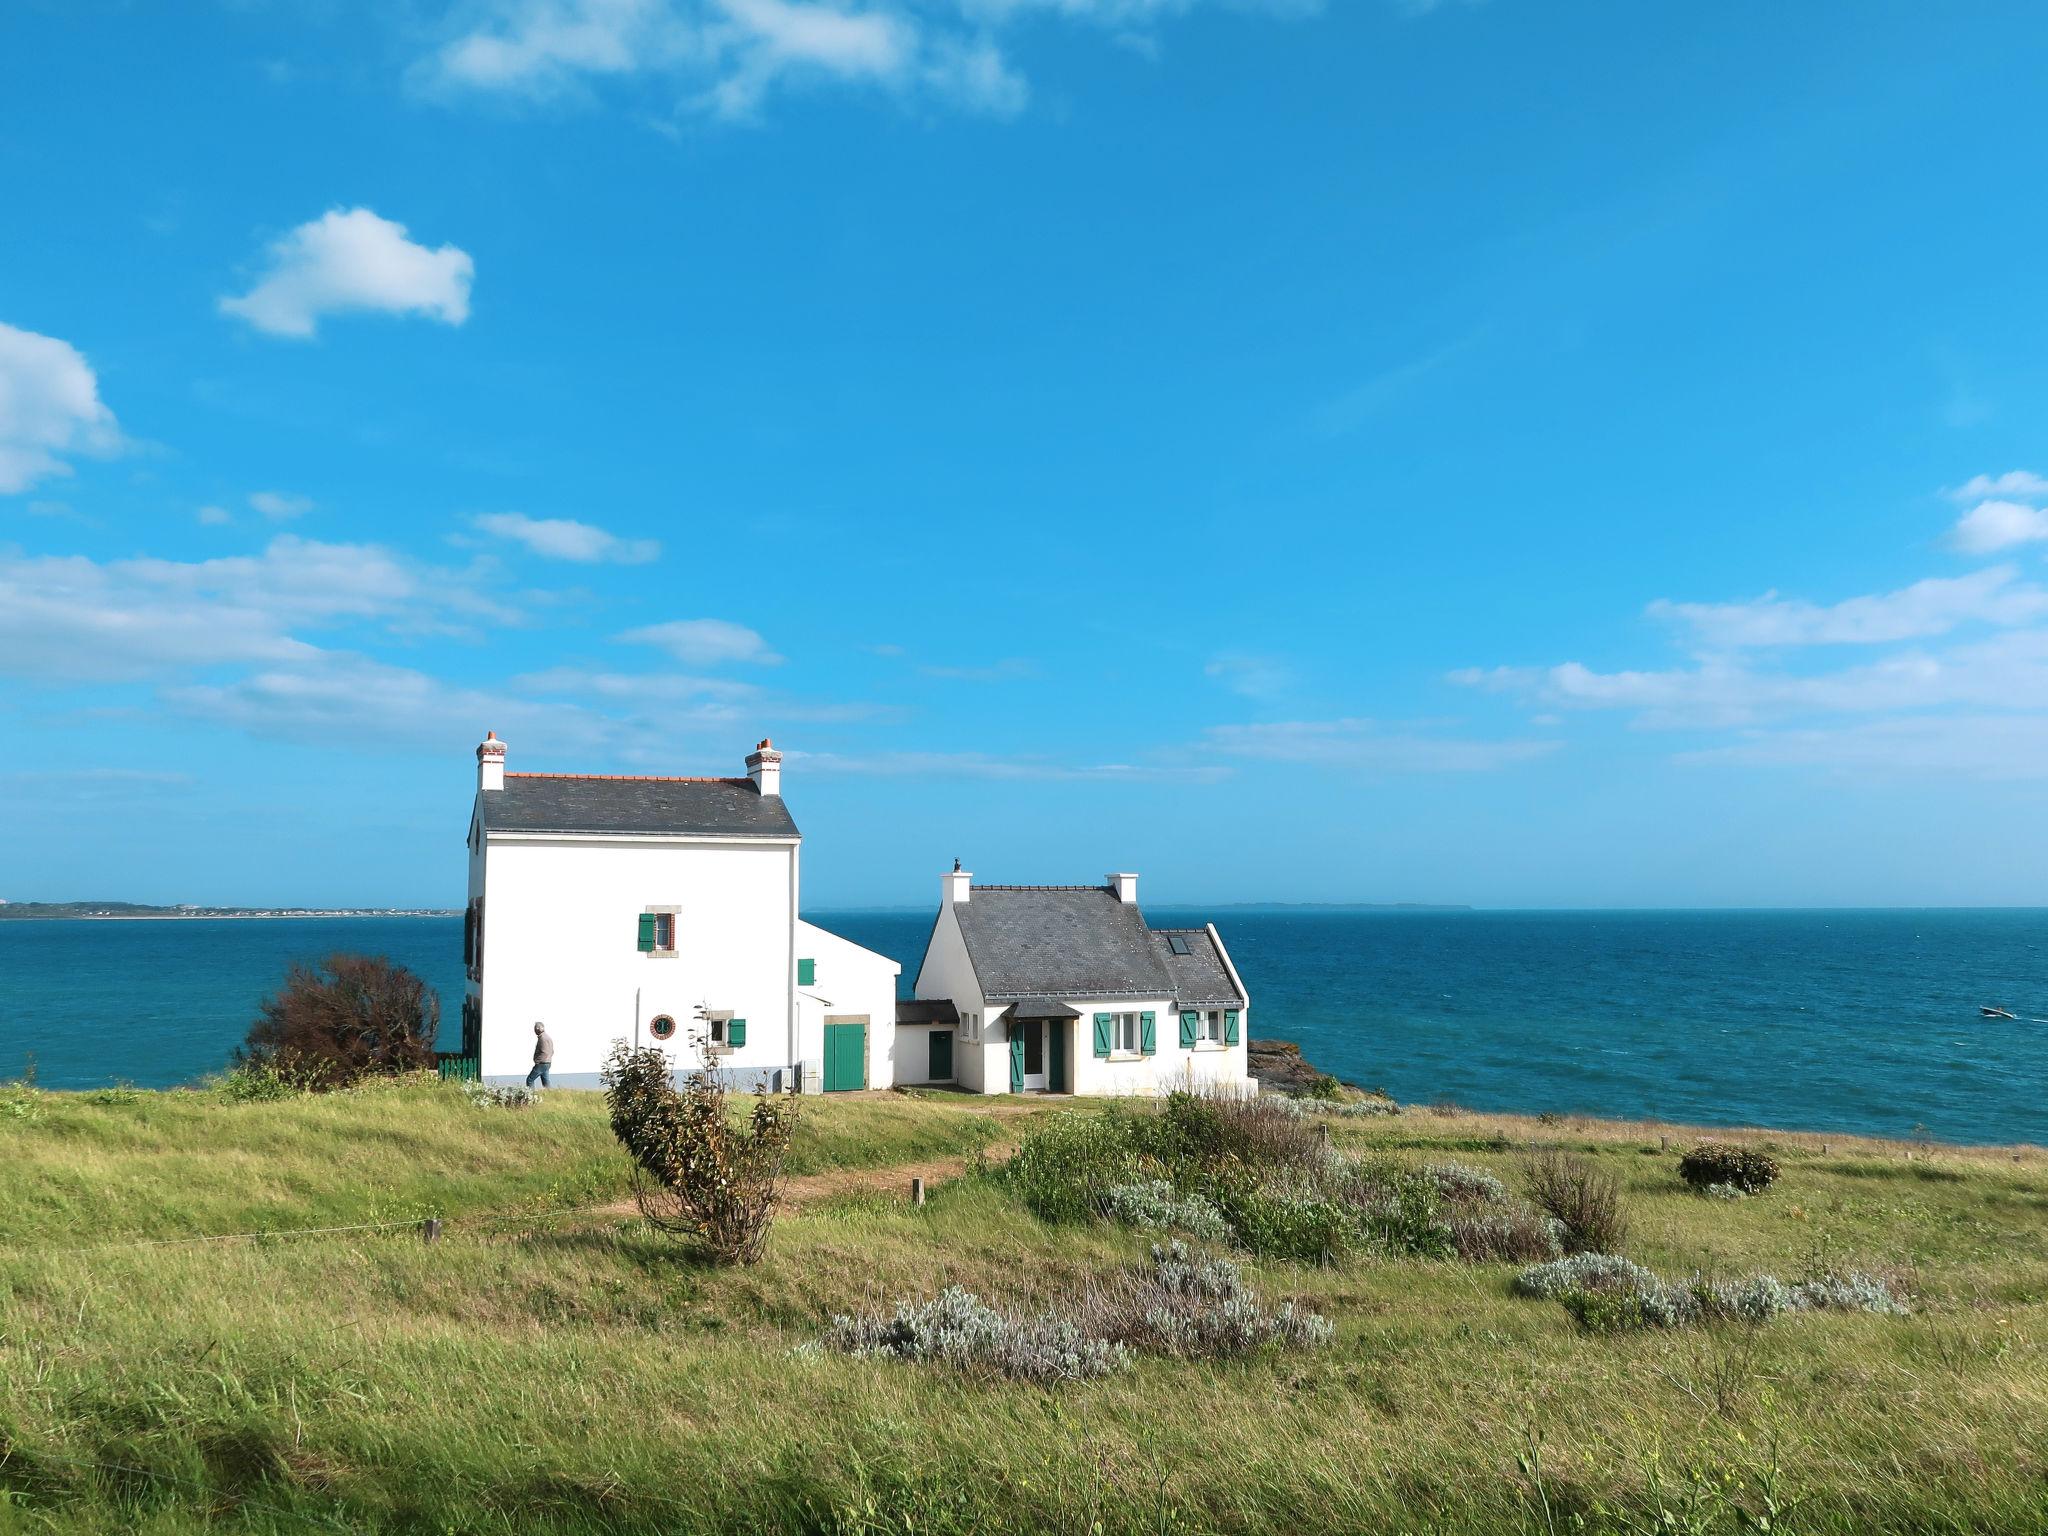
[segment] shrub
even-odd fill
[[[1911,1310],[1893,1287],[1879,1277],[1853,1271],[1842,1275],[1829,1274],[1805,1282],[1791,1289],[1790,1304],[1794,1310],[1845,1310],[1892,1316],[1907,1316]]]
[[[1373,1095],[1363,1099],[1317,1105],[1321,1113],[1342,1118],[1364,1118],[1399,1114],[1402,1107],[1392,1099],[1383,1095]]]
[[[1094,1378],[1125,1367],[1130,1359],[1122,1345],[1086,1334],[1074,1323],[1049,1315],[1026,1320],[998,1313],[965,1289],[952,1285],[930,1302],[901,1304],[891,1318],[835,1316],[824,1339],[827,1346],[857,1356],[940,1362],[965,1370],[1043,1384]]]
[[[534,1091],[522,1085],[493,1085],[474,1078],[462,1081],[461,1088],[462,1095],[472,1107],[479,1109],[502,1108],[528,1108],[538,1101]]]
[[[1423,1173],[1435,1186],[1440,1196],[1450,1202],[1501,1204],[1507,1201],[1507,1191],[1501,1180],[1490,1172],[1455,1162],[1428,1164]]]
[[[1682,1156],[1679,1165],[1679,1176],[1693,1188],[1704,1190],[1716,1184],[1732,1185],[1746,1194],[1762,1193],[1779,1177],[1780,1169],[1775,1159],[1758,1150],[1734,1144],[1709,1141],[1696,1145]]]
[[[1616,1254],[1583,1252],[1526,1269],[1517,1277],[1513,1287],[1521,1295],[1560,1300],[1587,1331],[1608,1332],[1645,1327],[1675,1327],[1692,1320],[1698,1313],[1698,1301],[1690,1289],[1669,1286],[1652,1272]]]
[[[1355,1164],[1345,1181],[1345,1190],[1366,1240],[1388,1254],[1424,1258],[1444,1258],[1455,1252],[1453,1238],[1440,1210],[1438,1189],[1433,1180],[1412,1170]]]
[[[1211,1358],[1240,1355],[1274,1347],[1310,1348],[1325,1345],[1334,1334],[1333,1324],[1318,1314],[1299,1311],[1291,1301],[1269,1311],[1247,1286],[1237,1265],[1225,1259],[1194,1260],[1185,1244],[1176,1240],[1169,1245],[1152,1247],[1152,1274],[1122,1298],[1121,1318],[1112,1317],[1105,1332],[1134,1346],[1182,1358]]]
[[[382,957],[336,953],[313,968],[294,961],[279,992],[261,1003],[258,1018],[235,1057],[235,1065],[271,1068],[311,1090],[333,1089],[370,1075],[432,1068],[440,1017],[439,998],[417,974]]]
[[[1450,1216],[1444,1224],[1451,1248],[1465,1262],[1504,1261],[1526,1263],[1559,1258],[1563,1252],[1562,1225],[1551,1217],[1520,1208],[1508,1207]]]
[[[1178,1193],[1169,1180],[1154,1178],[1109,1187],[1098,1199],[1099,1210],[1106,1218],[1127,1226],[1159,1230],[1177,1229],[1208,1241],[1228,1241],[1232,1234],[1221,1210],[1201,1193]]]
[[[1277,1096],[1202,1094],[1181,1091],[1170,1094],[1160,1120],[1160,1154],[1172,1161],[1209,1165],[1232,1161],[1254,1170],[1316,1167],[1325,1163],[1327,1155],[1321,1129],[1307,1122],[1298,1105]]]
[[[1014,1155],[1003,1165],[999,1176],[1037,1217],[1051,1223],[1081,1223],[1098,1216],[1107,1190],[1134,1182],[1140,1175],[1139,1137],[1142,1133],[1136,1118],[1116,1105],[1101,1111],[1062,1110],[1028,1132]]]
[[[1216,1199],[1240,1246],[1251,1252],[1266,1257],[1321,1264],[1333,1262],[1347,1246],[1351,1223],[1348,1211],[1342,1203],[1313,1193],[1288,1190],[1270,1190],[1241,1183],[1219,1187]]]
[[[714,1263],[751,1264],[759,1259],[783,1191],[785,1163],[799,1113],[795,1094],[771,1095],[762,1087],[752,1111],[742,1122],[731,1112],[726,1088],[707,1051],[703,1067],[677,1089],[668,1056],[657,1047],[633,1048],[621,1041],[606,1060],[603,1079],[612,1130],[634,1160],[634,1194],[641,1213],[656,1229],[693,1240]]]
[[[1536,1207],[1562,1224],[1564,1246],[1568,1252],[1610,1252],[1620,1246],[1628,1226],[1620,1198],[1619,1181],[1589,1160],[1565,1152],[1551,1151],[1533,1155],[1525,1165],[1524,1176],[1529,1197]]]
[[[308,1091],[309,1085],[285,1067],[265,1062],[248,1062],[232,1067],[220,1077],[215,1085],[220,1095],[234,1102],[262,1102],[294,1097]]]

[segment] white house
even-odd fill
[[[596,1086],[604,1057],[619,1039],[665,1047],[681,1071],[697,1068],[705,1042],[731,1082],[831,1089],[889,1086],[893,1081],[898,963],[799,919],[801,836],[781,796],[781,756],[765,739],[747,759],[745,778],[507,773],[505,744],[491,733],[477,750],[477,791],[470,825],[463,1047],[488,1082],[522,1082],[531,1064],[535,1022],[545,1023],[556,1045],[552,1079],[556,1085]]]
[[[1188,1086],[1255,1093],[1247,1064],[1248,994],[1216,928],[1153,929],[1137,904],[1135,874],[1112,874],[1102,886],[980,886],[957,865],[942,881],[942,899],[915,987],[918,1000],[899,1010],[898,1061],[916,1058],[905,1036],[942,1033],[945,1013],[957,1013],[954,1043],[926,1042],[934,1057],[943,1049],[961,1088],[982,1093],[1047,1091],[1082,1094],[1157,1094]],[[921,1020],[920,1008],[940,1016]]]

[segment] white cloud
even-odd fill
[[[489,535],[512,540],[545,557],[580,563],[645,564],[659,557],[660,543],[647,539],[625,539],[593,525],[569,519],[536,519],[517,513],[478,514],[470,519],[473,526]]]
[[[1532,761],[1558,749],[1557,741],[1529,738],[1494,740],[1452,736],[1366,719],[1318,720],[1215,726],[1205,732],[1205,746],[1228,755],[1282,762],[1305,763],[1392,773],[1489,772]]]
[[[431,249],[407,239],[406,227],[362,207],[332,210],[290,232],[269,247],[269,270],[249,293],[219,300],[220,311],[243,319],[268,334],[300,338],[312,338],[323,315],[356,312],[423,315],[456,326],[467,321],[474,266],[471,256],[450,244]]]
[[[286,535],[276,538],[261,554],[185,562],[148,558],[98,562],[81,557],[30,557],[0,548],[0,672],[40,681],[143,678],[198,665],[312,660],[322,653],[293,632],[365,623],[387,634],[460,633],[478,621],[511,622],[518,616],[493,600],[463,573],[425,569],[380,546],[320,543]]]
[[[1979,474],[1963,484],[1944,492],[1951,499],[1958,502],[1970,502],[1988,498],[2015,498],[2023,500],[2048,499],[2048,480],[2027,470],[2014,470],[1995,476]]]
[[[1866,645],[1935,636],[1969,623],[2009,626],[2031,622],[2048,614],[2048,591],[2019,581],[2013,567],[2000,565],[1959,578],[1929,578],[1893,592],[1856,597],[1827,606],[1781,597],[1773,591],[1751,601],[1712,604],[1654,601],[1646,609],[1650,616],[1690,629],[1697,643],[1710,650],[1849,644]]]
[[[97,377],[85,358],[69,342],[0,323],[0,494],[18,494],[43,479],[72,474],[67,454],[107,454],[118,451],[123,442],[112,412],[99,398]]]
[[[2008,500],[1985,500],[1961,517],[1948,536],[1949,544],[1963,553],[1980,554],[2001,551],[2018,545],[2048,540],[2048,512]]]
[[[251,508],[267,518],[280,521],[294,519],[312,510],[314,503],[307,497],[271,491],[257,491],[247,498]]]
[[[686,665],[714,665],[729,662],[743,662],[768,665],[779,664],[783,658],[773,652],[759,632],[739,624],[717,619],[675,620],[629,630],[615,637],[623,642],[656,646]]]
[[[1037,665],[1026,658],[1004,658],[989,665],[930,664],[918,666],[918,674],[935,679],[979,683],[993,683],[1031,678],[1038,675]]]
[[[197,509],[196,518],[200,524],[208,526],[221,526],[233,522],[232,514],[221,506],[208,504]]]
[[[1147,41],[1147,29],[1193,8],[1199,0],[968,0],[956,5],[913,6],[892,0],[493,0],[419,67],[417,74],[438,88],[549,100],[576,96],[600,81],[652,80],[669,86],[681,107],[731,118],[752,117],[772,89],[816,80],[877,88],[901,99],[932,98],[994,116],[1022,111],[1030,88],[1002,51],[1001,32],[1041,15],[1100,27],[1122,40]],[[1233,4],[1279,16],[1305,16],[1320,10],[1319,0],[1232,0]]]
[[[1934,775],[1942,778],[2005,781],[2048,779],[2048,714],[1939,714],[1866,721],[1831,727],[1751,732],[1728,744],[1677,754],[1675,760],[1685,764],[1807,768],[1856,778]]]

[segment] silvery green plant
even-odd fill
[[[461,1085],[463,1096],[471,1106],[478,1109],[528,1107],[537,1101],[537,1094],[523,1085],[494,1085],[475,1079],[467,1079]]]
[[[1502,1180],[1490,1172],[1457,1162],[1426,1164],[1423,1174],[1434,1183],[1440,1196],[1447,1201],[1495,1204],[1504,1204],[1509,1196]]]
[[[1121,1345],[1086,1334],[1075,1323],[1049,1315],[1023,1319],[1006,1317],[963,1288],[953,1285],[928,1302],[900,1304],[891,1318],[835,1316],[823,1341],[830,1347],[855,1356],[936,1362],[1044,1385],[1103,1376],[1128,1365],[1128,1354]]]
[[[1860,1272],[1852,1271],[1841,1275],[1830,1274],[1813,1279],[1792,1288],[1790,1292],[1791,1304],[1796,1310],[1849,1310],[1889,1316],[1907,1316],[1911,1309],[1883,1279]]]
[[[1218,1242],[1228,1241],[1231,1235],[1227,1221],[1214,1203],[1198,1193],[1180,1194],[1168,1180],[1156,1178],[1112,1186],[1103,1192],[1098,1201],[1103,1216],[1122,1225],[1153,1230],[1180,1230],[1200,1239]]]
[[[1297,1309],[1291,1301],[1269,1310],[1245,1284],[1240,1267],[1225,1258],[1195,1258],[1184,1242],[1177,1241],[1152,1247],[1152,1273],[1140,1287],[1132,1312],[1142,1308],[1133,1325],[1125,1323],[1133,1342],[1153,1351],[1183,1357],[1210,1357],[1239,1355],[1271,1347],[1313,1348],[1328,1343],[1334,1327],[1325,1317]]]

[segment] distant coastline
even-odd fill
[[[84,901],[80,902],[0,902],[0,920],[92,920],[273,919],[290,918],[405,917],[459,917],[458,910],[408,907],[221,907],[186,905],[164,906],[137,903]]]

